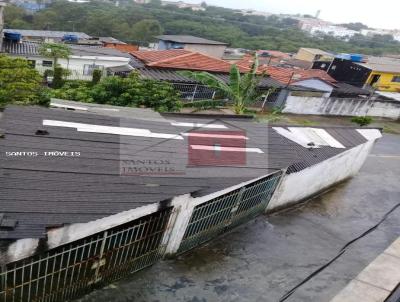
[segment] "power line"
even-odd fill
[[[296,290],[328,267],[339,258],[356,242],[375,230],[388,218],[390,214],[394,212],[396,209],[400,207],[400,203],[398,203],[387,212],[385,214],[376,224],[371,227],[355,238],[345,244],[339,251],[337,255],[332,258],[325,264],[313,272],[282,296],[277,302],[282,302],[287,300],[290,296],[294,294]]]

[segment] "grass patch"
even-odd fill
[[[397,130],[386,124],[386,125],[383,126],[383,133],[392,134],[400,134],[400,130]]]

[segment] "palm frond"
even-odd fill
[[[229,85],[231,88],[233,93],[239,96],[241,93],[241,76],[239,68],[235,65],[232,65],[230,70],[229,81]]]
[[[207,72],[200,72],[184,71],[178,72],[183,76],[187,77],[203,84],[213,89],[219,90],[228,95],[231,96],[232,92],[230,86],[226,84],[223,80],[219,78],[214,75]]]

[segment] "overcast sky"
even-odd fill
[[[361,0],[206,0],[206,3],[214,5],[232,8],[249,8],[273,13],[306,14],[316,15],[317,10],[321,10],[320,18],[325,20],[339,23],[352,22],[362,22],[371,27],[393,29],[400,29],[400,0],[387,0],[383,1]],[[195,3],[200,3],[202,0],[185,0],[186,2]]]

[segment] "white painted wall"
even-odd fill
[[[214,57],[221,59],[224,54],[226,47],[226,45],[213,45],[195,44],[185,44],[184,49],[192,51],[197,52]]]
[[[156,212],[159,208],[159,204],[155,203],[146,206],[123,212],[87,223],[78,223],[47,231],[47,244],[50,249],[106,230],[139,218]],[[174,197],[170,204],[174,209],[169,222],[170,228],[163,240],[167,244],[167,253],[175,253],[178,249],[191,216],[194,207],[222,195],[235,190],[269,175],[265,175],[260,177],[238,184],[217,192],[205,196],[193,198],[190,194],[186,194]],[[16,241],[8,247],[7,256],[7,261],[15,261],[32,255],[35,251],[38,245],[38,239],[22,239]],[[0,257],[1,259],[6,257]]]
[[[357,116],[369,116],[384,117],[394,119],[400,119],[400,102],[390,101],[381,101],[356,98],[352,99],[344,98],[328,98],[308,97],[290,96],[287,99],[285,104],[284,113],[300,114],[319,115]]]
[[[363,132],[364,136],[370,140],[363,144],[348,150],[322,162],[305,169],[299,172],[285,175],[267,207],[267,212],[281,208],[287,207],[300,201],[307,199],[337,183],[355,175],[359,170],[367,158],[377,138],[382,136],[379,131],[372,129],[371,133]]]
[[[2,260],[6,262],[5,263],[14,261],[28,257],[34,254],[36,250],[37,246],[38,248],[39,239],[29,238],[25,238],[27,239],[21,239],[14,242],[8,246],[8,249],[5,255],[0,255],[0,259],[4,259]]]
[[[68,60],[64,59],[59,59],[58,64],[63,68],[71,70],[71,76],[68,77],[68,79],[72,79],[91,80],[93,76],[89,75],[84,75],[84,65],[90,65],[94,64],[104,66],[104,69],[110,67],[122,66],[128,64],[130,59],[125,57],[93,56],[78,56],[72,55]],[[43,72],[47,69],[53,69],[53,67],[49,67],[43,66],[43,61],[52,61],[52,59],[44,57],[38,56],[18,56],[30,60],[35,61],[35,67],[39,72]]]

